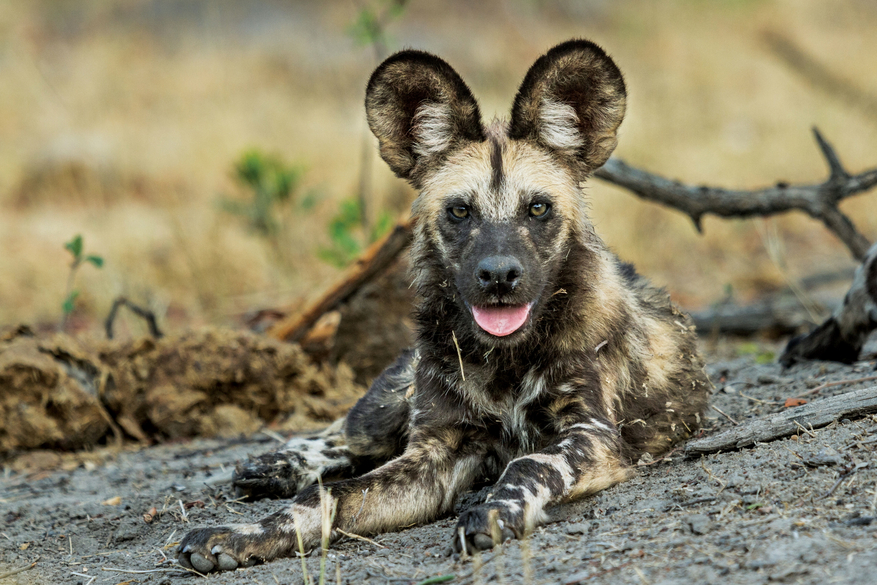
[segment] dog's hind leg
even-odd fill
[[[415,371],[420,355],[414,350],[407,350],[375,380],[367,394],[352,408],[346,419],[345,434],[348,447],[354,456],[371,460],[377,465],[403,453],[408,441],[410,407],[409,400],[413,396]]]
[[[406,398],[413,383],[416,352],[407,351],[390,367],[375,380],[367,394],[360,399],[345,419],[340,419],[319,435],[291,438],[281,449],[253,458],[237,466],[232,480],[238,497],[246,496],[250,499],[270,498],[291,498],[305,488],[320,481],[345,478],[375,466],[401,453],[407,441],[409,405]]]

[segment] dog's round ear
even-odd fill
[[[617,144],[616,132],[624,116],[626,104],[626,90],[621,72],[609,56],[595,44],[584,40],[573,40],[558,45],[537,60],[526,75],[513,104],[510,127],[510,139],[531,140],[557,153],[562,159],[579,173],[587,174],[605,163]]]
[[[453,68],[440,58],[421,51],[407,50],[395,54],[383,62],[372,75],[367,87],[365,103],[369,127],[379,141],[381,156],[398,176],[406,179],[419,188],[424,175],[451,152],[468,142],[485,140],[479,108],[470,90]]]

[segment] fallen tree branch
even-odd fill
[[[798,299],[789,294],[784,294],[757,301],[748,305],[741,305],[729,303],[722,303],[703,310],[690,312],[690,315],[698,331],[705,334],[712,333],[719,333],[745,336],[765,332],[778,336],[798,332],[803,325],[814,323]]]
[[[814,429],[819,428],[845,417],[859,416],[877,411],[877,385],[872,387],[832,397],[814,401],[804,405],[753,419],[718,434],[691,441],[685,447],[685,453],[690,455],[707,454],[725,450],[732,450],[750,446],[758,442],[766,442],[795,434],[801,427]]]
[[[412,235],[412,220],[409,219],[396,225],[392,231],[369,247],[344,274],[340,280],[324,294],[302,310],[290,315],[272,326],[268,331],[268,336],[285,341],[299,341],[323,314],[334,309],[353,295],[361,287],[380,274],[393,263],[400,253],[409,245]]]
[[[845,170],[833,148],[814,126],[813,133],[830,169],[830,177],[822,183],[807,185],[790,185],[782,182],[772,187],[756,190],[732,190],[714,187],[689,185],[629,166],[620,159],[612,158],[602,167],[595,172],[594,176],[627,189],[641,198],[675,208],[687,214],[693,221],[698,231],[702,231],[702,217],[707,214],[726,217],[770,216],[794,210],[800,210],[821,221],[845,244],[856,259],[862,260],[870,246],[869,242],[856,228],[848,217],[837,206],[843,199],[866,191],[877,185],[877,168],[853,176]]]
[[[779,360],[785,368],[799,361],[818,359],[852,363],[858,359],[860,352],[871,332],[877,328],[877,243],[867,253],[863,262],[856,270],[851,287],[845,296],[842,305],[836,309],[830,317],[808,334],[796,337],[790,340]]]

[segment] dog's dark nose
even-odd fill
[[[482,289],[488,292],[502,293],[509,292],[517,285],[522,273],[523,269],[519,261],[515,257],[495,255],[480,260],[476,270],[476,277]]]

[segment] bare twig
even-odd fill
[[[727,483],[721,479],[715,476],[710,469],[706,467],[703,456],[700,462],[702,468],[708,476],[710,480],[714,481],[720,484],[721,488],[718,493],[721,493],[726,487]]]
[[[181,573],[179,572],[195,574],[205,577],[206,576],[196,571],[189,570],[181,566],[178,568],[162,568],[147,570],[131,570],[108,567],[102,567],[101,570],[107,572],[112,572],[128,574],[141,574],[164,573]]]
[[[711,405],[712,408],[721,414],[731,422],[735,425],[741,424],[726,413],[714,405]]]
[[[8,571],[0,574],[0,580],[23,572],[31,569],[36,566],[38,561],[34,561],[29,565]]]
[[[792,421],[794,422],[798,429],[804,433],[809,435],[812,438],[816,438],[816,434],[810,430],[809,430],[803,426],[796,420]],[[799,435],[800,437],[800,432]]]
[[[363,541],[374,545],[380,548],[386,548],[385,546],[373,540],[363,536],[352,533],[350,533],[338,528],[334,529],[341,534],[349,538]]]
[[[87,578],[89,580],[84,584],[87,585],[91,585],[91,583],[98,577],[95,575],[89,575],[81,573],[73,572],[71,572],[71,575]]]
[[[820,391],[830,387],[842,385],[846,385],[875,380],[877,380],[877,375],[853,379],[847,379],[831,382],[827,382],[796,396],[795,398],[800,398],[820,392]]]
[[[773,187],[756,190],[733,190],[715,187],[687,185],[628,165],[620,159],[612,158],[601,168],[595,172],[594,176],[625,188],[642,198],[675,208],[690,216],[698,230],[702,231],[701,218],[707,214],[726,217],[770,216],[794,210],[800,210],[821,221],[845,244],[856,259],[862,260],[870,245],[868,241],[855,227],[851,220],[837,208],[841,200],[866,191],[877,185],[877,168],[853,176],[844,170],[833,148],[814,126],[813,133],[830,169],[830,176],[824,183],[807,185],[792,185],[780,183]]]
[[[840,475],[838,479],[833,485],[821,498],[822,499],[829,498],[844,481],[853,475],[861,468],[867,466],[867,462],[866,464],[858,464],[854,467],[848,471]]]
[[[155,339],[163,338],[163,334],[158,327],[155,314],[151,311],[133,303],[124,297],[120,296],[115,299],[105,322],[105,331],[108,339],[113,339],[113,327],[118,311],[121,306],[126,306],[134,313],[145,320],[149,329],[150,334]]]

